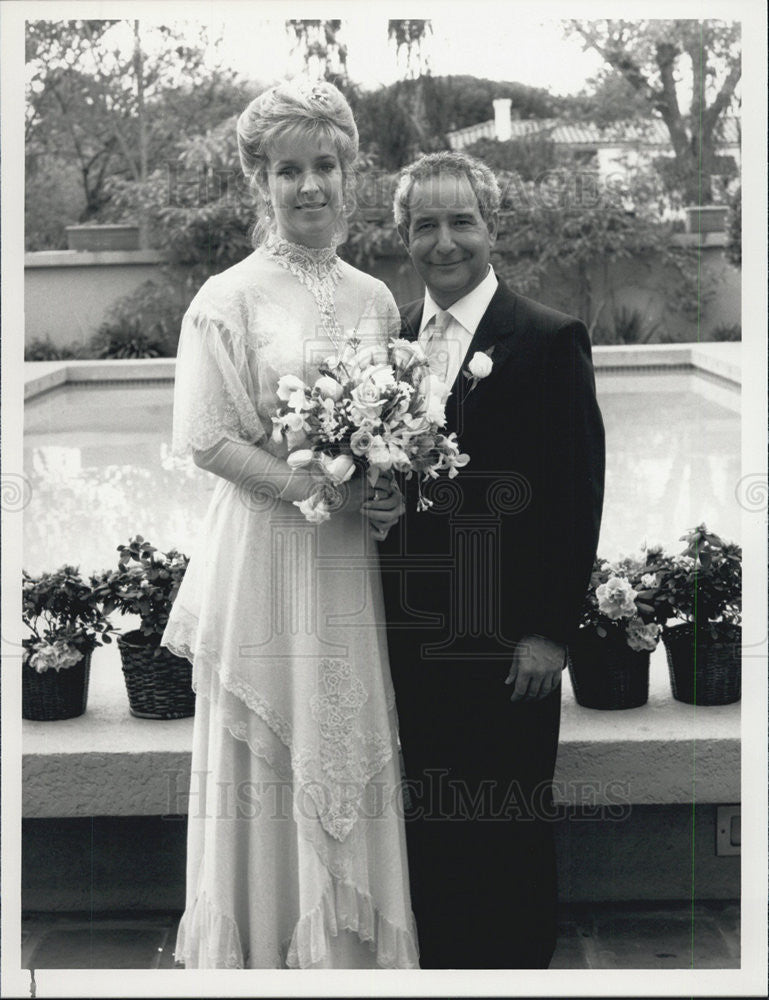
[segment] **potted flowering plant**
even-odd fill
[[[625,557],[614,563],[596,560],[585,599],[579,628],[569,648],[568,665],[576,700],[585,707],[604,709],[621,709],[639,707],[647,702],[650,654],[657,646],[667,609],[659,597],[661,568],[664,564],[661,548],[645,550],[641,558]]]
[[[677,700],[699,705],[720,705],[739,701],[741,694],[741,547],[725,542],[702,524],[681,536],[686,545],[679,555],[669,560],[663,575],[659,598],[669,606],[668,618],[680,619],[678,624],[666,625],[662,636],[667,655],[673,693]]]
[[[33,576],[23,570],[22,618],[31,633],[23,638],[22,716],[29,720],[48,721],[72,718],[83,714],[86,707],[91,655],[95,646],[111,642],[112,628],[100,608],[94,592],[95,578],[86,583],[75,566],[65,565],[56,571]]]
[[[140,618],[140,627],[117,637],[131,714],[142,718],[161,719],[183,718],[194,714],[195,697],[191,684],[191,664],[187,659],[176,656],[160,645],[172,605],[190,560],[175,549],[163,554],[138,534],[125,545],[117,546],[120,553],[118,569],[102,574],[97,590],[106,614],[116,609],[125,614],[137,614]]]

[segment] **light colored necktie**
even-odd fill
[[[450,313],[440,309],[428,324],[429,340],[426,351],[431,373],[445,383],[448,374],[449,360],[449,345],[446,333],[451,317]]]

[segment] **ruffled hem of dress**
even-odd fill
[[[286,950],[285,964],[289,968],[307,969],[316,966],[326,958],[330,947],[330,939],[343,930],[356,933],[360,941],[368,944],[371,951],[375,955],[377,968],[398,969],[418,968],[418,953],[415,928],[407,929],[393,924],[375,907],[370,895],[363,893],[352,884],[332,880],[316,907],[299,919]]]
[[[415,927],[408,929],[393,924],[376,909],[370,896],[361,892],[351,884],[332,880],[316,907],[299,919],[289,942],[284,947],[284,967],[295,969],[310,969],[325,961],[331,946],[331,941],[341,930],[355,933],[361,942],[368,945],[375,958],[376,966],[383,969],[406,969],[419,967]],[[205,894],[201,894],[183,916],[179,926],[173,960],[189,969],[246,968],[240,935],[236,921],[218,908]]]
[[[192,907],[183,914],[178,930],[174,956],[175,962],[184,964],[186,968],[244,968],[244,955],[236,921],[223,912],[203,893],[197,897]]]

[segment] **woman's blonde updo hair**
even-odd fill
[[[358,132],[350,106],[341,92],[331,82],[294,80],[281,83],[267,90],[252,101],[238,118],[237,127],[238,150],[243,173],[257,196],[258,219],[253,238],[254,244],[258,243],[273,222],[268,192],[267,172],[271,145],[279,136],[292,129],[299,129],[310,134],[322,133],[333,141],[341,165],[346,208],[350,211],[354,184],[353,165],[358,153]]]

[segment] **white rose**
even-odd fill
[[[342,385],[335,379],[327,375],[318,378],[313,386],[319,390],[324,399],[330,399],[337,402],[342,396],[344,391]]]
[[[385,400],[382,396],[379,388],[372,380],[368,379],[355,387],[352,392],[352,403],[351,414],[356,423],[360,424],[365,421],[374,421],[379,419]]]
[[[286,461],[292,470],[303,467],[311,462],[315,456],[311,449],[299,449],[292,452],[287,456]]]
[[[421,346],[414,342],[399,338],[393,341],[391,345],[391,359],[393,364],[404,370],[416,363],[422,364],[426,361],[426,356]]]
[[[324,472],[328,478],[337,485],[346,482],[353,474],[355,470],[355,463],[351,455],[343,454],[333,457],[321,453],[320,460]]]
[[[468,364],[468,369],[473,378],[482,379],[488,376],[491,372],[493,367],[493,363],[489,355],[484,352],[476,351]]]
[[[387,360],[387,351],[383,346],[377,345],[366,345],[355,352],[351,360],[351,366],[354,370],[354,376],[367,368],[384,364]]]
[[[644,589],[653,589],[658,586],[657,578],[657,574],[652,574],[646,573],[641,578],[641,584]]]

